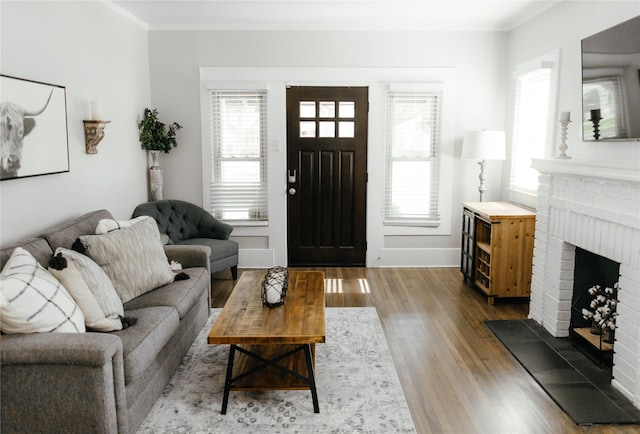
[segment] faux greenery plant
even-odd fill
[[[162,151],[168,154],[171,149],[177,146],[176,137],[176,132],[183,127],[175,122],[167,126],[158,119],[158,113],[157,109],[153,109],[145,108],[143,118],[138,125],[140,132],[140,141],[143,149],[151,151]]]

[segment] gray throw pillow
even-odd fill
[[[129,227],[124,228],[101,235],[88,235],[80,236],[79,240],[84,248],[84,253],[100,265],[112,282],[123,303],[127,302],[149,291],[173,281],[175,276],[170,270],[169,263],[160,240],[160,235],[157,225],[153,219],[149,217],[138,222]]]

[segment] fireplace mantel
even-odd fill
[[[614,161],[602,161],[579,159],[532,159],[532,167],[541,173],[558,174],[584,176],[640,183],[640,162]]]

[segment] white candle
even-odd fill
[[[277,303],[280,299],[281,298],[282,288],[281,284],[278,283],[273,286],[270,286],[267,290],[266,298],[268,303],[273,304]]]
[[[561,112],[560,119],[560,121],[570,121],[570,112]]]
[[[94,120],[102,120],[102,106],[101,102],[94,100],[92,100],[90,105],[91,107],[91,119]]]

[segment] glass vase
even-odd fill
[[[602,330],[602,340],[607,343],[612,344],[614,343],[614,337],[615,331],[608,327],[604,327]]]

